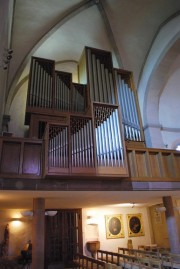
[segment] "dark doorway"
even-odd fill
[[[58,211],[54,217],[46,216],[46,225],[45,248],[45,268],[51,267],[57,264],[61,264],[62,268],[72,267],[73,260],[77,252],[82,252],[82,209],[63,209]]]

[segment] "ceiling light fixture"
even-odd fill
[[[21,214],[23,217],[33,217],[33,211],[22,211]],[[57,213],[57,211],[53,211],[51,210],[49,211],[45,211],[45,216],[55,216]]]
[[[163,212],[166,211],[166,207],[162,206],[158,207],[156,207],[156,210],[159,214],[159,212]]]
[[[23,217],[32,217],[33,215],[33,211],[24,211],[20,212]]]
[[[45,211],[45,215],[47,216],[51,216],[52,217],[56,215],[57,213],[57,211]]]

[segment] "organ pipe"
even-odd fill
[[[88,63],[89,79],[91,101],[103,103],[115,104],[115,89],[114,89],[112,73],[112,68],[109,68],[105,67],[105,60],[103,63],[102,57],[100,57],[94,53],[89,49],[87,49],[87,59]]]
[[[86,118],[80,117],[82,118],[75,117],[71,117],[70,123],[71,133],[71,149],[72,163],[72,167],[94,167],[94,155],[93,136],[92,123],[92,119],[88,118]]]
[[[94,118],[96,143],[97,163],[98,166],[104,166],[119,167],[124,165],[124,160],[123,147],[121,139],[120,129],[119,125],[118,108],[113,106],[94,105]]]
[[[68,152],[68,127],[66,126],[50,125],[49,130],[49,145],[48,150],[49,154],[48,155],[49,165],[50,167],[67,168],[69,164],[68,159],[69,161]]]
[[[52,106],[52,94],[53,82],[52,84],[53,68],[54,66],[53,61],[49,61],[39,58],[33,57],[31,63],[31,73],[30,88],[29,92],[30,92],[28,101],[28,105],[34,107],[44,107],[51,108]]]
[[[85,112],[87,105],[87,89],[86,85],[76,83],[72,83],[72,74],[70,73],[59,71],[54,71],[54,61],[33,57],[31,63],[31,72],[30,70],[31,76],[29,86],[29,92],[28,105],[29,107],[44,108],[53,108],[57,110],[64,111]]]
[[[139,120],[137,110],[135,99],[135,94],[134,92],[125,81],[117,71],[115,71],[115,79],[117,90],[118,98],[118,102],[120,105],[121,110],[122,114],[122,123],[123,123],[125,139],[136,141],[142,141]]]

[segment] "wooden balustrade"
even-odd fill
[[[42,140],[38,139],[24,138],[20,138],[4,136],[5,137],[0,137],[0,175],[3,177],[14,177],[33,178],[35,177],[42,178],[42,170],[45,171],[45,177],[49,172],[46,166],[49,165],[45,156],[50,156],[47,151],[49,148],[45,147]],[[180,153],[174,150],[155,149],[142,147],[139,148],[126,145],[126,149],[128,168],[131,181],[154,182],[174,182],[180,180]],[[54,168],[51,164],[51,175],[57,176],[65,173],[69,175],[77,174],[77,171],[74,172],[74,167],[75,163],[71,160],[76,160],[76,164],[79,160],[69,153],[68,148],[64,151],[64,147],[68,145],[66,144],[62,144],[63,154],[59,153],[57,161],[57,154],[52,155],[54,159],[52,157]],[[83,176],[89,173],[91,167],[85,157],[91,158],[89,161],[93,161],[92,160],[91,154],[86,154],[82,155],[83,166],[79,165],[80,166],[78,174]],[[102,175],[96,167],[97,163],[95,161],[93,165],[93,172],[90,176],[95,177]],[[67,137],[65,130],[61,128],[63,132],[62,138]],[[113,173],[113,176],[119,177],[123,177],[123,175]],[[61,137],[57,137],[61,142]],[[108,176],[112,176],[110,172]],[[42,152],[44,157],[42,159]]]
[[[121,268],[128,269],[139,269],[141,268],[146,269],[150,269],[151,267],[145,264],[142,264],[138,258],[134,256],[127,255],[114,252],[106,251],[102,250],[98,250],[97,253],[97,259],[103,261],[107,263],[114,264],[121,267]],[[160,267],[158,268],[160,269]]]
[[[95,258],[91,258],[82,254],[77,253],[75,258],[73,268],[86,269],[105,269],[106,267],[106,263],[102,261],[94,259]]]
[[[136,148],[127,146],[126,150],[127,154],[129,173],[129,175],[132,181],[180,181],[180,153],[174,150],[170,150],[150,148]]]

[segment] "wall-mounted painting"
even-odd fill
[[[142,214],[140,213],[138,214],[129,214],[127,215],[128,229],[128,235],[129,237],[140,236],[144,236],[144,227],[142,219]]]
[[[106,230],[106,238],[109,239],[123,238],[124,236],[124,229],[122,219],[122,215],[117,215],[118,214],[114,215],[107,215],[105,216]]]

